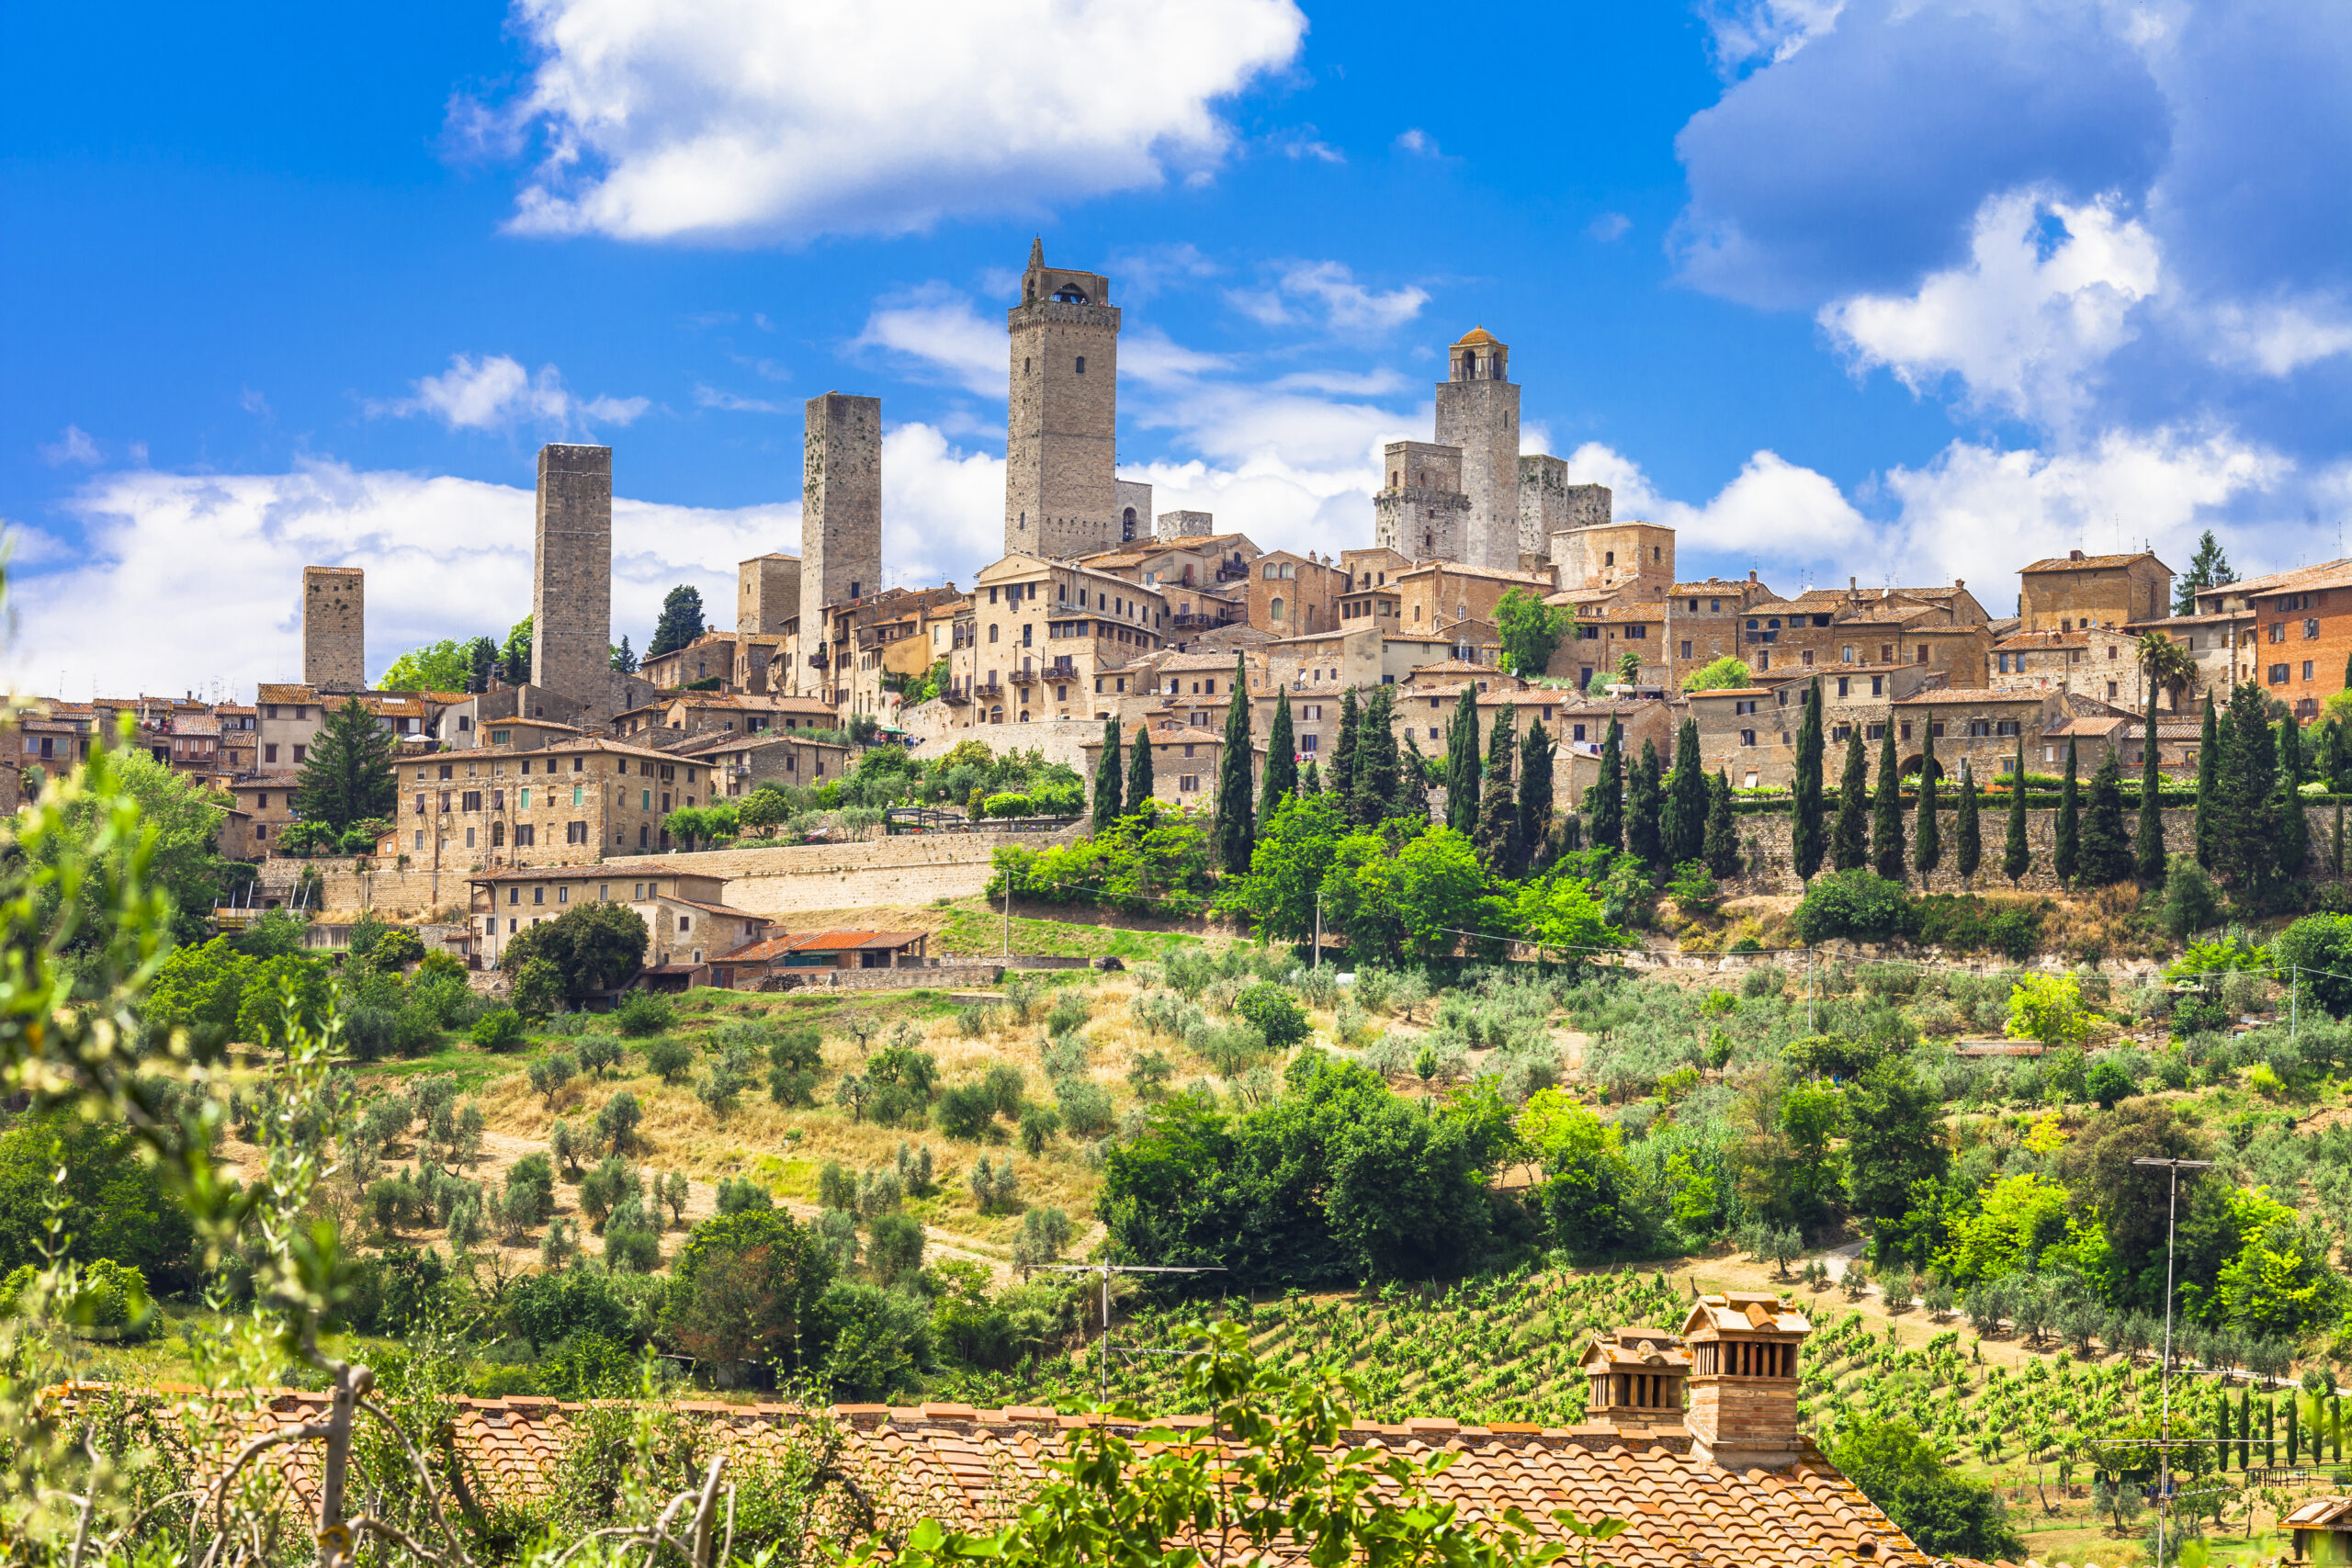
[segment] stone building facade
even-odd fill
[[[605,703],[610,689],[612,452],[610,447],[549,444],[538,454],[534,541],[532,683],[583,702]]]
[[[2019,570],[2018,614],[2022,631],[2071,631],[2088,626],[2117,627],[2165,615],[2171,602],[2172,570],[2150,551],[2093,556],[2075,548],[2064,557],[2037,560]]]
[[[367,689],[364,645],[364,572],[362,569],[309,566],[304,568],[302,582],[302,629],[304,651],[304,683],[328,691],[363,691]]]
[[[1402,441],[1386,444],[1383,451],[1386,483],[1374,498],[1374,546],[1417,560],[1465,559],[1472,502],[1463,490],[1462,454],[1458,448],[1439,444]]]
[[[420,865],[449,870],[582,862],[605,854],[669,847],[662,821],[673,809],[709,803],[717,784],[711,766],[607,739],[590,738],[527,750],[495,746],[403,761],[396,771],[400,789],[394,834],[400,851]]]
[[[771,552],[739,563],[737,631],[743,635],[782,634],[794,628],[800,615],[800,559],[780,552]],[[804,473],[804,505],[807,478]]]
[[[1167,635],[1168,600],[1160,591],[1077,563],[1016,554],[982,570],[972,593],[973,641],[951,654],[948,701],[958,716],[954,728],[1051,720],[1109,717],[1112,710],[1093,694],[1097,676],[1134,666],[1162,647]]]
[[[824,608],[873,593],[881,586],[881,417],[879,398],[830,392],[808,400],[805,411],[802,533],[798,622],[803,629],[815,627]]]
[[[1121,541],[1121,509],[1115,472],[1116,357],[1121,312],[1109,303],[1109,278],[1100,274],[1046,267],[1040,241],[1034,243],[1023,281],[1023,300],[1007,311],[1010,344],[1004,553],[1070,558],[1113,547]]]

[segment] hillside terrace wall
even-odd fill
[[[1057,834],[981,832],[877,838],[848,843],[617,857],[600,863],[616,879],[657,874],[704,874],[728,878],[724,898],[730,907],[783,919],[816,912],[879,905],[910,906],[978,895],[987,884],[995,848],[1009,842],[1037,849],[1073,841],[1083,829],[1081,822]],[[369,907],[389,918],[420,918],[437,909],[466,907],[469,895],[466,872],[392,869],[359,874],[353,861],[315,862],[322,875],[322,910],[328,919],[346,919]]]

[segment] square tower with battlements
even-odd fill
[[[353,692],[367,690],[364,664],[364,572],[360,568],[305,567],[302,588],[303,682],[323,691]]]
[[[806,638],[822,626],[820,612],[826,606],[868,596],[880,591],[881,514],[881,439],[879,398],[829,392],[806,402],[802,541],[798,570],[800,625]]]
[[[1449,349],[1449,379],[1436,385],[1435,432],[1437,443],[1461,449],[1460,490],[1469,502],[1460,554],[1451,557],[1472,566],[1505,570],[1518,570],[1521,550],[1520,388],[1508,379],[1508,346],[1476,326]]]
[[[1432,559],[1469,560],[1463,552],[1471,510],[1470,499],[1463,492],[1464,452],[1454,446],[1405,441],[1389,443],[1384,449],[1384,487],[1374,497],[1374,544],[1418,561]],[[1513,570],[1517,566],[1514,542]]]
[[[1099,274],[1046,267],[1041,241],[1035,242],[1023,279],[1022,301],[1008,311],[1010,345],[1004,551],[1068,558],[1114,547],[1121,542],[1121,507],[1115,473],[1116,353],[1121,312],[1108,302],[1108,278]]]
[[[538,458],[534,542],[532,683],[582,702],[603,701],[610,686],[612,456],[610,447],[551,444],[542,447]]]
[[[1118,518],[1114,546],[1150,540],[1154,531],[1153,488],[1148,483],[1121,479],[1114,482]]]

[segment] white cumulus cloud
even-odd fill
[[[568,389],[555,366],[544,366],[535,376],[511,356],[494,354],[479,359],[458,353],[444,374],[418,378],[409,398],[368,404],[368,412],[402,417],[421,415],[435,419],[451,430],[503,430],[525,424],[547,424],[569,429],[578,425],[627,426],[651,407],[649,399],[600,397],[584,400]]]
[[[1216,164],[1233,139],[1215,105],[1295,58],[1306,22],[1292,0],[1202,0],[1178,7],[1139,0],[875,0],[854,6],[773,4],[773,0],[517,0],[517,20],[541,56],[530,90],[503,123],[543,130],[549,152],[519,198],[514,225],[524,231],[649,240],[920,231],[946,215],[1037,210],[1050,204],[1159,185],[1170,172],[1195,173]]]
[[[1317,326],[1339,335],[1379,336],[1416,318],[1430,298],[1425,289],[1408,285],[1384,291],[1357,283],[1350,267],[1334,260],[1294,264],[1284,268],[1269,286],[1228,291],[1227,299],[1245,314],[1267,326]]]
[[[2107,198],[2073,205],[2030,188],[1987,198],[1976,216],[1967,265],[1928,275],[1910,295],[1857,295],[1830,302],[1817,319],[1859,368],[1886,367],[1915,391],[1927,391],[1950,376],[1961,379],[1970,403],[2064,426],[2087,400],[2090,381],[2105,360],[2134,335],[2133,308],[2158,292],[2163,276],[2155,236]]]

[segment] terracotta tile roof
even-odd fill
[[[1463,674],[1487,676],[1509,676],[1498,667],[1476,662],[1452,659],[1423,666],[1418,666],[1409,671],[1408,679],[1416,680],[1426,675]]]
[[[2342,558],[2198,590],[2198,593],[2256,593],[2312,586],[2315,579],[2352,571],[2352,558]]]
[[[2127,722],[2121,716],[2090,716],[2071,717],[2043,728],[2043,737],[2084,737],[2108,739],[2115,736],[2119,725]]]
[[[2039,649],[2062,649],[2086,648],[2090,645],[2087,630],[2073,631],[2047,631],[2017,633],[1996,641],[1994,646],[1997,651],[2011,651]]]
[[[728,918],[743,919],[764,925],[775,923],[769,917],[723,905],[706,902],[671,895],[656,895],[655,902],[681,905],[711,914]]]
[[[1596,1422],[1568,1428],[1424,1419],[1352,1427],[1344,1439],[1418,1459],[1451,1452],[1454,1461],[1428,1482],[1432,1499],[1476,1523],[1518,1506],[1548,1536],[1553,1510],[1566,1506],[1583,1518],[1620,1517],[1629,1528],[1590,1550],[1592,1563],[1617,1568],[1975,1568],[1924,1552],[1808,1442],[1794,1463],[1777,1471],[1724,1469],[1694,1458],[1681,1428]],[[818,1412],[781,1404],[684,1401],[671,1408],[705,1429],[708,1452],[781,1454],[808,1422],[829,1419],[842,1435],[843,1467],[896,1515],[929,1515],[970,1529],[1004,1520],[1091,1418],[1039,1407],[835,1405]],[[450,1399],[451,1433],[486,1506],[544,1495],[556,1482],[572,1424],[589,1405],[542,1397]],[[261,1391],[259,1411],[188,1389],[157,1393],[209,1405],[225,1450],[258,1433],[325,1417],[327,1395],[311,1391]],[[295,1495],[308,1502],[318,1484],[320,1444],[298,1443],[269,1449],[264,1461]],[[1170,1416],[1160,1423],[1194,1441],[1210,1441],[1206,1416]],[[1278,1549],[1259,1560],[1270,1568],[1304,1568],[1304,1551]],[[818,1529],[851,1528],[827,1504],[820,1504]]]
[[[1957,705],[2041,704],[2043,695],[2039,691],[1987,688],[1926,689],[1894,700],[1896,706],[1926,705]]]
[[[2141,560],[2157,560],[2152,551],[2091,556],[2045,558],[2020,568],[2020,573],[2031,573],[2111,569],[2126,566]]]

